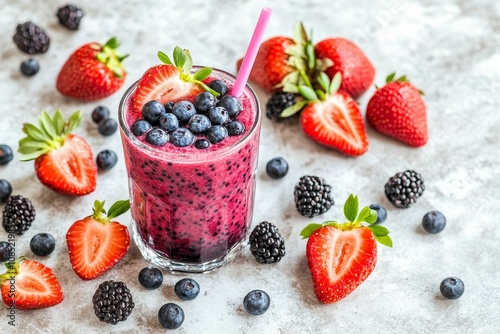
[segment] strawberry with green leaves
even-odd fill
[[[117,222],[111,220],[126,212],[130,208],[130,204],[129,200],[121,200],[113,204],[109,209],[107,213],[104,209],[105,202],[95,201],[92,215],[77,221],[70,227],[66,235],[66,240],[68,248],[70,260],[73,269],[78,276],[84,280],[91,280],[101,275],[118,263],[127,252],[130,244],[130,237],[127,227]]]
[[[396,74],[392,73],[386,79],[386,83],[383,87],[378,88],[367,104],[366,118],[369,124],[377,131],[413,147],[419,147],[425,145],[428,140],[428,134],[426,110],[426,106],[422,98],[423,93],[410,83],[405,76],[396,79]]]
[[[76,196],[87,195],[96,189],[97,169],[91,148],[85,139],[80,136],[70,133],[81,124],[82,116],[80,110],[73,113],[66,121],[59,109],[51,116],[44,111],[40,114],[38,127],[28,123],[23,124],[23,131],[27,136],[20,140],[18,150],[21,155],[20,161],[35,160],[35,171],[38,178],[44,185],[53,190],[62,194]]]
[[[82,46],[72,53],[59,72],[56,83],[57,90],[62,94],[68,97],[88,101],[98,100],[109,96],[118,90],[123,84],[127,74],[121,62],[129,55],[121,55],[116,51],[120,44],[117,39],[113,37],[103,45],[96,42],[89,43]]]
[[[301,234],[304,239],[308,238],[306,249],[306,255],[313,282],[314,291],[318,300],[323,303],[332,303],[344,298],[359,286],[374,270],[377,260],[377,242],[392,248],[392,241],[388,229],[380,225],[375,224],[377,217],[377,212],[366,206],[358,212],[359,202],[358,197],[351,194],[344,204],[344,214],[347,220],[344,224],[333,221],[327,221],[322,224],[311,224],[302,230]]]
[[[156,100],[163,104],[170,101],[175,102],[184,99],[190,99],[204,91],[208,91],[215,96],[220,95],[201,81],[205,79],[211,74],[212,69],[205,67],[193,72],[193,62],[189,50],[183,49],[177,46],[174,50],[173,55],[173,61],[163,52],[158,52],[158,57],[164,63],[149,68],[143,75],[139,81],[133,99],[133,106],[135,111],[140,113],[144,104],[152,100]]]
[[[53,272],[50,268],[36,261],[26,259],[25,257],[21,257],[15,262],[6,262],[5,264],[8,270],[0,276],[2,300],[8,306],[13,306],[17,309],[40,309],[54,306],[62,302],[64,297],[59,281]]]

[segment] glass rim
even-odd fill
[[[125,92],[120,100],[118,111],[118,115],[121,132],[125,135],[132,144],[160,158],[165,158],[174,157],[177,159],[188,161],[192,160],[194,156],[198,162],[201,159],[207,160],[218,159],[222,156],[233,152],[241,148],[257,130],[261,121],[261,115],[259,99],[253,88],[247,83],[245,86],[244,92],[248,90],[249,96],[254,102],[256,110],[254,121],[251,128],[235,142],[218,150],[198,150],[193,155],[193,152],[187,153],[171,152],[150,146],[141,141],[131,132],[126,119],[126,103],[132,96],[140,80],[140,79],[132,84]],[[226,71],[216,68],[212,68],[213,72],[212,73],[216,72],[235,80],[236,76]],[[192,67],[195,69],[202,68],[203,66],[196,65]],[[206,158],[206,156],[210,156],[211,154],[213,158]]]

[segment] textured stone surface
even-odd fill
[[[17,141],[22,137],[21,122],[33,122],[40,111],[60,108],[67,114],[76,109],[84,111],[85,120],[77,132],[89,139],[95,154],[104,149],[112,149],[119,153],[119,163],[112,170],[100,173],[96,193],[80,198],[63,197],[44,188],[37,180],[31,163],[12,162],[0,168],[0,177],[11,181],[15,193],[29,197],[38,211],[31,230],[16,239],[16,252],[38,260],[52,267],[61,282],[65,295],[64,303],[49,309],[16,313],[16,330],[26,333],[156,332],[162,330],[157,320],[157,310],[166,302],[177,302],[184,310],[187,318],[177,333],[495,333],[500,327],[498,246],[500,237],[498,221],[500,176],[498,148],[500,123],[498,114],[500,90],[500,3],[494,0],[406,1],[402,0],[304,1],[216,0],[152,1],[75,1],[85,12],[79,31],[72,32],[60,26],[55,14],[62,1],[0,0],[0,63],[0,142],[17,149]],[[97,103],[84,103],[63,98],[55,89],[56,76],[67,56],[80,45],[92,41],[104,42],[112,35],[122,40],[122,50],[132,54],[125,64],[130,72],[125,87],[133,83],[148,67],[157,63],[156,52],[161,49],[169,53],[177,45],[190,49],[196,63],[209,65],[234,72],[235,62],[244,52],[260,10],[263,5],[271,5],[274,11],[266,35],[290,34],[293,23],[300,19],[313,30],[316,42],[328,36],[344,36],[358,43],[376,66],[378,84],[392,70],[406,74],[425,94],[431,138],[425,148],[413,149],[386,138],[367,128],[371,149],[360,158],[348,158],[305,139],[298,125],[273,124],[264,118],[258,174],[257,194],[253,225],[263,220],[277,223],[287,243],[287,255],[279,264],[267,266],[256,264],[248,249],[231,265],[207,275],[195,276],[203,290],[195,301],[179,301],[172,290],[175,282],[184,276],[165,275],[164,285],[158,290],[146,292],[137,282],[137,273],[146,265],[135,245],[115,268],[94,281],[81,281],[71,270],[64,237],[72,222],[89,214],[94,199],[104,199],[109,203],[122,198],[128,190],[119,134],[108,137],[100,136],[90,117],[91,110],[99,104],[107,105],[115,118],[119,101],[126,87],[110,97]],[[351,191],[359,195],[362,203],[380,202],[388,208],[387,226],[394,241],[394,249],[380,247],[378,264],[372,275],[348,297],[334,305],[321,305],[315,299],[305,258],[305,243],[298,234],[308,222],[340,218],[342,203]],[[136,307],[128,320],[115,326],[100,323],[92,312],[91,297],[99,283],[107,279],[124,280],[134,296]],[[332,186],[336,204],[327,214],[312,220],[298,216],[293,203],[293,185],[304,174],[323,176]],[[18,50],[12,40],[16,25],[27,20],[40,24],[52,38],[47,54],[36,56],[42,69],[29,80],[20,74],[19,65],[27,57]],[[384,198],[383,187],[389,176],[406,169],[415,169],[425,177],[427,189],[416,205],[406,210],[397,210]],[[266,314],[255,318],[245,313],[242,304],[243,297],[252,289],[263,289],[270,294],[272,305]],[[38,232],[49,232],[57,238],[56,252],[46,258],[38,258],[29,252],[29,239]],[[438,235],[427,235],[420,226],[422,215],[433,209],[442,211],[449,221],[446,229]],[[445,301],[438,292],[441,280],[454,274],[465,282],[465,294],[457,301]],[[276,156],[283,156],[290,164],[290,173],[283,180],[272,180],[265,175],[265,162]],[[1,326],[7,330],[7,310],[1,309]],[[364,111],[373,88],[360,99]],[[130,217],[127,213],[120,221],[129,225]],[[268,96],[259,90],[262,106]],[[2,229],[0,239],[7,238]]]

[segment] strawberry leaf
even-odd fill
[[[350,194],[350,195],[346,201],[343,208],[345,217],[351,222],[355,221],[358,214],[359,201],[357,196]]]
[[[302,100],[289,107],[285,108],[282,112],[280,116],[283,117],[287,117],[291,116],[295,114],[304,108],[308,103],[308,101],[306,100]]]
[[[170,65],[174,65],[170,59],[168,55],[161,51],[158,51],[157,55],[160,60],[161,61],[166,64]]]
[[[368,226],[368,227],[372,232],[374,235],[375,236],[383,237],[389,234],[389,230],[385,227],[380,225],[371,225],[373,226]]]
[[[370,208],[367,206],[365,206],[359,213],[357,219],[356,217],[356,221],[362,222],[370,216]]]
[[[43,134],[38,128],[31,124],[27,123],[26,122],[23,126],[23,132],[27,134],[30,137],[37,141],[44,142],[45,142],[45,138]]]
[[[318,97],[313,89],[305,85],[299,85],[298,88],[299,93],[305,98],[308,100],[313,101],[318,100]]]
[[[323,72],[320,72],[317,79],[318,82],[325,92],[329,92],[330,80],[327,74]]]
[[[337,72],[332,79],[328,92],[330,94],[335,94],[338,90],[340,87],[342,78],[340,72]]]
[[[321,224],[316,223],[312,223],[307,226],[301,231],[300,235],[305,239],[309,238],[312,234],[314,232],[324,226]]]
[[[298,86],[294,84],[289,83],[285,83],[287,84],[284,84],[283,89],[284,92],[287,92],[295,94],[299,94]]]
[[[182,67],[182,72],[184,73],[188,73],[191,71],[193,64],[192,58],[189,50],[186,49],[182,51],[185,56],[185,60],[184,63]]]
[[[49,136],[51,140],[55,140],[58,136],[58,133],[56,133],[56,129],[50,117],[47,112],[43,111],[40,117],[39,116],[40,129],[45,133],[48,138]]]
[[[79,126],[82,120],[82,115],[80,110],[77,111],[71,115],[65,124],[63,131],[63,134],[68,134],[70,133]]]
[[[386,77],[386,83],[389,83],[393,81],[395,77],[396,73],[397,72],[394,72],[390,74]]]
[[[404,75],[402,76],[395,81],[403,82],[407,82],[408,81],[406,75]]]
[[[116,202],[109,208],[107,216],[108,220],[117,217],[122,214],[128,211],[130,207],[130,201],[128,200],[121,200]]]
[[[314,47],[312,44],[308,43],[306,46],[306,53],[308,61],[308,65],[307,63],[309,69],[314,69],[316,65],[316,60]]]
[[[60,110],[61,109],[57,109],[54,114],[52,118],[52,122],[54,126],[56,133],[59,135],[63,133],[64,125],[64,118]]]
[[[178,69],[182,71],[183,68],[186,61],[186,57],[182,49],[178,46],[177,45],[174,49],[173,56],[175,65]]]
[[[370,224],[374,224],[376,222],[377,218],[377,211],[370,209],[370,213],[368,217],[365,218],[364,221]]]
[[[116,37],[113,37],[105,43],[104,47],[108,47],[112,49],[115,49],[119,47],[121,45]]]
[[[203,68],[198,71],[193,75],[193,79],[200,81],[206,79],[212,72],[212,68],[208,68],[207,67]]]
[[[388,235],[386,236],[375,236],[376,241],[383,245],[387,246],[392,248],[393,245],[392,240]]]

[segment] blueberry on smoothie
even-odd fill
[[[104,136],[110,136],[114,134],[117,130],[118,129],[118,125],[117,121],[111,118],[107,118],[101,120],[98,125],[98,132]]]
[[[214,125],[207,130],[205,134],[206,138],[213,144],[219,143],[220,142],[226,138],[227,138],[228,134],[228,133],[227,129],[223,126],[219,125]]]
[[[459,298],[463,295],[464,291],[464,284],[462,280],[456,277],[448,277],[441,282],[440,287],[440,291],[442,295],[446,298],[451,300],[455,300]]]
[[[158,288],[162,285],[163,279],[163,275],[161,271],[157,268],[151,267],[145,267],[139,272],[138,276],[138,280],[141,285],[145,288],[149,290],[153,290]]]
[[[210,146],[210,142],[206,139],[197,139],[194,144],[196,148],[201,149],[205,149],[209,147]]]
[[[146,120],[153,125],[159,124],[158,123],[158,122],[161,116],[166,113],[165,108],[161,103],[156,100],[152,100],[144,104],[142,108],[142,115],[144,118]]]
[[[225,125],[228,131],[228,135],[231,136],[235,136],[240,135],[244,133],[245,127],[241,122],[237,121],[231,121]]]
[[[172,110],[172,113],[179,119],[180,123],[185,124],[190,120],[190,118],[196,114],[196,109],[192,102],[183,100],[185,101],[180,101],[176,103],[175,104]]]
[[[96,158],[96,163],[98,167],[102,170],[108,170],[112,168],[116,165],[118,159],[116,154],[114,151],[107,149],[100,151]]]
[[[5,165],[10,162],[13,158],[13,152],[10,146],[3,144],[1,144],[0,147],[0,165]]]
[[[205,114],[216,105],[217,101],[214,95],[213,95],[209,92],[202,92],[196,96],[194,100],[194,104],[198,113],[202,113]]]
[[[209,109],[208,116],[212,124],[217,125],[222,125],[226,123],[229,119],[228,111],[223,107],[219,106]]]
[[[176,283],[174,289],[175,293],[181,300],[186,301],[195,299],[198,295],[200,291],[200,288],[198,283],[194,280],[190,278],[186,278],[182,279]]]
[[[7,201],[12,192],[12,187],[10,183],[6,180],[2,179],[0,179],[0,204],[5,204]]]
[[[425,230],[429,233],[436,234],[440,232],[445,228],[446,224],[446,219],[444,215],[440,212],[438,211],[432,211],[425,214],[422,220],[422,225]]]
[[[50,254],[54,251],[55,247],[55,241],[54,237],[50,234],[46,233],[38,233],[31,239],[30,244],[30,248],[32,252],[36,255],[41,256],[46,256]]]
[[[369,206],[369,208],[376,211],[377,213],[377,218],[374,224],[379,224],[384,223],[387,217],[387,212],[386,208],[379,204],[375,203]]]
[[[200,114],[196,114],[189,120],[188,125],[191,130],[193,134],[202,134],[210,128],[211,124],[210,120],[207,116]]]
[[[158,313],[158,319],[160,323],[164,328],[169,329],[175,329],[179,328],[182,324],[185,318],[184,312],[182,308],[176,304],[172,303],[168,303],[163,305],[160,309]]]
[[[91,116],[93,121],[94,122],[98,124],[101,120],[106,119],[110,117],[110,111],[107,107],[103,106],[97,106],[92,112]]]
[[[170,132],[178,128],[179,126],[179,121],[177,117],[172,113],[166,113],[161,116],[159,120],[159,127],[164,130],[168,132]]]
[[[239,101],[236,97],[229,95],[227,95],[220,99],[218,106],[224,107],[227,111],[230,118],[234,118],[235,117],[240,113],[242,109],[242,105],[240,99]]]
[[[139,119],[132,124],[131,129],[132,133],[136,136],[139,136],[145,133],[151,129],[152,127],[151,123],[150,123],[144,119]]]
[[[270,305],[270,299],[269,295],[265,292],[261,290],[253,290],[244,297],[243,304],[244,307],[247,312],[253,315],[261,315],[265,313],[268,309]]]
[[[155,128],[146,133],[146,141],[151,144],[155,146],[162,146],[166,144],[169,140],[169,135],[163,130],[159,128]]]
[[[164,105],[165,110],[167,113],[171,113],[175,104],[174,102],[170,101],[168,103],[167,101]]]
[[[183,128],[179,128],[170,133],[170,142],[174,145],[178,147],[185,147],[191,145],[194,141],[195,138],[193,134],[189,129]]]
[[[271,159],[267,164],[266,167],[266,171],[269,176],[274,179],[280,179],[284,177],[288,172],[289,167],[287,162],[286,161],[286,160],[281,157]]]
[[[228,91],[228,87],[222,80],[216,79],[209,83],[209,87],[214,90],[220,94],[219,98],[220,98],[226,95]]]

